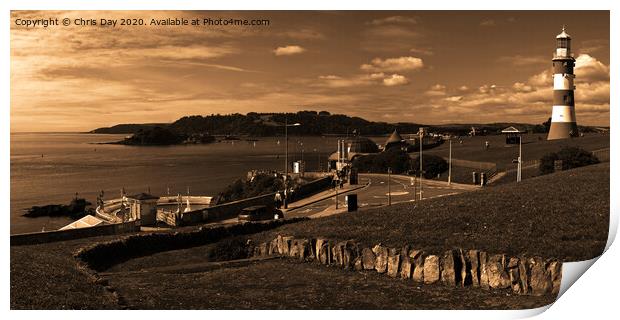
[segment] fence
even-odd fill
[[[164,223],[171,226],[176,226],[178,223],[177,219],[177,215],[178,215],[176,211],[167,210],[163,209],[158,209],[157,212],[156,216],[156,220]]]
[[[18,234],[10,236],[10,245],[25,245],[45,243],[78,239],[83,238],[99,236],[120,234],[125,233],[139,231],[140,229],[140,221],[131,221],[129,222],[103,225],[83,228],[32,233]]]
[[[471,168],[481,170],[490,171],[494,171],[497,169],[497,165],[494,163],[489,162],[473,161],[468,160],[456,159],[453,158],[451,161],[453,166],[458,166]],[[447,161],[449,160],[445,158],[443,158]]]
[[[610,160],[610,148],[608,148],[604,149],[596,150],[592,151],[593,155],[597,157],[599,161],[604,162],[609,162]]]

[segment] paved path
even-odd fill
[[[363,186],[352,190],[351,186],[347,186],[343,190],[339,190],[337,199],[333,190],[327,191],[322,193],[323,199],[316,201],[312,201],[305,205],[298,205],[290,208],[286,214],[286,218],[299,217],[323,217],[344,212],[347,210],[345,202],[345,198],[346,194],[356,193],[358,197],[358,208],[364,209],[383,206],[388,204],[388,196],[390,196],[392,204],[419,201],[419,185],[413,186],[411,182],[411,177],[400,175],[391,175],[388,188],[388,175],[380,174],[360,174],[359,178],[360,182]],[[449,185],[448,182],[423,179],[423,199],[442,197],[479,189],[477,186],[453,183]],[[336,208],[336,202],[338,202],[338,208]]]

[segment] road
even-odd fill
[[[410,177],[397,175],[391,175],[388,185],[388,175],[376,174],[360,174],[359,179],[360,184],[368,184],[367,186],[352,192],[358,196],[358,206],[360,210],[375,207],[383,206],[388,204],[388,190],[390,190],[392,204],[407,202],[415,202],[420,193],[419,184],[414,187]],[[336,196],[287,212],[287,218],[298,217],[317,217],[326,216],[339,213],[346,211],[345,198],[346,194],[339,194],[338,199],[338,209],[336,209]],[[424,180],[422,189],[423,199],[427,199],[452,195],[472,190],[477,190],[476,186],[456,184],[449,185],[445,182],[430,180]]]

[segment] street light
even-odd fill
[[[285,191],[284,204],[284,208],[287,209],[288,201],[288,178],[287,180],[288,174],[288,127],[298,126],[302,125],[300,123],[288,124],[288,121],[286,115],[285,118],[285,126],[284,124],[285,130],[285,171],[284,182]]]
[[[452,138],[451,136],[449,139],[449,170],[448,181],[448,185],[451,185],[451,165],[452,147],[452,142],[451,144]]]
[[[420,175],[420,200],[423,200],[423,196],[422,194],[423,190],[422,171],[423,173],[422,146],[423,142],[421,141],[423,140],[424,128],[420,127],[419,130],[419,149]]]
[[[391,169],[392,168],[388,167],[388,201],[388,206],[391,206]]]
[[[522,146],[521,139],[522,141],[522,136],[523,135],[519,134],[519,150],[518,165],[517,178],[517,182],[520,182],[522,177],[521,175],[522,167]]]
[[[520,182],[522,177],[521,173],[522,169],[522,150],[521,141],[522,137],[523,136],[519,135],[519,155],[517,159],[513,159],[513,163],[517,163],[517,174],[516,181],[519,182]]]

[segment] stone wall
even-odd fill
[[[554,259],[544,259],[540,257],[512,257],[502,254],[494,254],[479,250],[465,250],[457,248],[441,253],[430,253],[407,246],[400,248],[391,248],[378,244],[371,248],[363,246],[351,240],[338,242],[324,238],[303,239],[280,235],[268,243],[252,244],[250,250],[254,257],[279,256],[357,271],[377,272],[393,278],[400,278],[427,285],[437,284],[453,287],[466,287],[481,288],[485,290],[506,290],[515,294],[540,296],[545,295],[558,295],[562,274],[562,262]]]
[[[140,231],[140,221],[131,221],[129,222],[103,225],[83,228],[32,233],[18,234],[10,236],[10,245],[25,245],[45,243],[60,241],[72,240],[82,238],[99,236],[120,234],[125,233]]]

